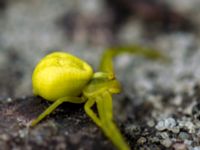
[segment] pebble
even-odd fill
[[[9,97],[6,99],[6,103],[7,102],[9,103],[13,101],[13,99]]]
[[[6,134],[2,134],[1,133],[0,140],[8,141],[9,140],[9,136]]]
[[[174,133],[179,133],[180,131],[180,127],[178,126],[175,127],[170,130]]]
[[[184,140],[189,139],[189,134],[186,132],[180,132],[178,136],[181,140]]]
[[[181,95],[177,95],[172,101],[172,105],[173,104],[176,106],[180,106],[183,100],[182,96]]]
[[[192,150],[200,150],[200,146],[198,146],[191,149]]]
[[[170,130],[171,132],[172,130],[172,129],[176,127],[176,123],[175,119],[170,117],[170,118],[165,119],[161,120],[157,123],[156,128],[157,130],[162,131],[166,129]]]
[[[28,131],[26,128],[24,129],[19,130],[18,134],[19,132],[19,137],[22,138],[26,137],[28,135]]]
[[[186,144],[182,143],[176,143],[172,146],[174,149],[175,150],[187,150],[187,148]]]
[[[190,121],[192,120],[188,120],[182,119],[184,120],[178,121],[178,123],[181,129],[182,128],[186,129],[190,132],[188,133],[195,133],[195,125]]]
[[[170,138],[169,137],[169,136],[167,132],[162,132],[158,134],[160,135],[158,136],[160,136],[164,139]]]
[[[137,141],[138,144],[143,145],[145,142],[146,144],[147,139],[144,137],[140,137]]]
[[[184,140],[184,143],[187,145],[192,145],[192,142],[194,141],[188,140]]]
[[[161,140],[156,136],[151,138],[150,137],[150,142],[155,143],[157,143]]]
[[[147,123],[148,126],[150,127],[154,127],[155,126],[155,122],[153,120],[149,120]]]
[[[168,148],[172,145],[172,141],[168,138],[167,139],[161,140],[160,143],[164,146]]]

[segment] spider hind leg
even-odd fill
[[[86,101],[82,98],[78,97],[64,97],[62,98],[61,98],[57,100],[52,104],[41,114],[34,120],[31,122],[30,126],[33,127],[37,124],[43,119],[51,113],[60,105],[64,102],[78,103],[82,103]]]

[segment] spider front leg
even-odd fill
[[[111,92],[106,91],[97,97],[97,102],[96,100],[98,113],[102,124],[102,127],[101,127],[104,132],[110,139],[116,147],[120,150],[128,150],[130,149],[128,145],[125,141],[119,130],[113,121],[112,101],[112,97],[110,93]]]
[[[85,99],[78,97],[66,97],[68,96],[61,98],[57,100],[52,104],[41,114],[34,120],[31,122],[30,126],[33,127],[43,119],[55,110],[58,106],[64,102],[78,103],[82,103],[85,102]]]
[[[164,62],[168,62],[171,60],[166,56],[164,55],[160,52],[154,49],[148,47],[144,47],[137,45],[131,45],[127,46],[120,46],[112,47],[108,49],[106,49],[102,56],[99,68],[100,71],[105,72],[110,74],[110,76],[114,76],[114,72],[113,61],[112,63],[113,58],[123,54],[129,54],[133,55],[140,56],[153,60],[160,60]]]
[[[130,149],[128,145],[127,145],[120,132],[113,121],[112,104],[112,98],[109,92],[105,91],[103,94],[98,96],[94,98],[90,98],[86,103],[84,109],[85,107],[85,111],[90,118],[102,129],[105,134],[119,150],[128,150]],[[91,108],[95,103],[97,104],[98,118],[97,116]]]
[[[85,111],[90,118],[100,127],[102,127],[102,125],[101,121],[94,112],[91,108],[94,104],[95,104],[96,100],[97,99],[92,98],[88,99],[89,100],[85,103],[84,107]]]

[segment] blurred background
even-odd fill
[[[20,97],[32,95],[31,82],[31,75],[34,67],[39,60],[46,54],[55,50],[60,50],[68,52],[88,61],[95,69],[98,65],[100,56],[105,48],[121,44],[136,44],[148,47],[152,47],[161,51],[172,58],[172,64],[169,66],[164,66],[154,63],[144,63],[144,59],[135,58],[135,62],[131,57],[125,56],[117,59],[116,63],[117,73],[120,79],[127,87],[127,92],[138,88],[147,91],[156,89],[158,86],[164,89],[174,89],[177,91],[182,90],[182,83],[192,85],[198,81],[199,74],[200,54],[199,38],[200,16],[200,0],[104,0],[35,0],[0,0],[0,99],[4,99],[8,97]],[[126,93],[130,97],[132,92]]]
[[[116,58],[114,63],[117,77],[122,84],[123,92],[113,98],[114,110],[116,123],[132,148],[136,149],[159,150],[167,149],[184,150],[199,150],[200,126],[200,41],[200,0],[195,0],[0,0],[0,122],[0,144],[3,149],[83,149],[107,150],[114,149],[109,141],[85,114],[82,105],[64,104],[33,130],[28,130],[27,125],[46,108],[50,105],[41,98],[32,96],[31,78],[34,67],[40,59],[49,53],[58,50],[71,53],[87,61],[96,71],[101,55],[107,47],[120,45],[138,45],[142,47],[150,47],[158,50],[171,60],[169,64],[157,61],[151,61],[141,57],[125,55]]]

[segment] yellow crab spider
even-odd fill
[[[112,142],[119,150],[128,150],[130,149],[113,120],[112,99],[112,94],[120,93],[121,90],[119,81],[115,77],[113,66],[112,59],[116,56],[123,53],[129,53],[143,56],[151,59],[164,58],[158,51],[153,51],[149,49],[143,48],[139,46],[127,46],[125,47],[118,47],[107,49],[103,55],[100,63],[99,72],[93,73],[91,66],[84,61],[68,53],[62,52],[55,52],[48,55],[43,58],[37,65],[34,70],[32,78],[33,88],[34,95],[39,95],[45,99],[54,102],[44,112],[31,122],[31,126],[34,126],[64,102],[79,103],[85,103],[84,109],[88,116],[101,128],[104,133]],[[92,106],[96,104],[97,108],[97,114],[93,111]]]

